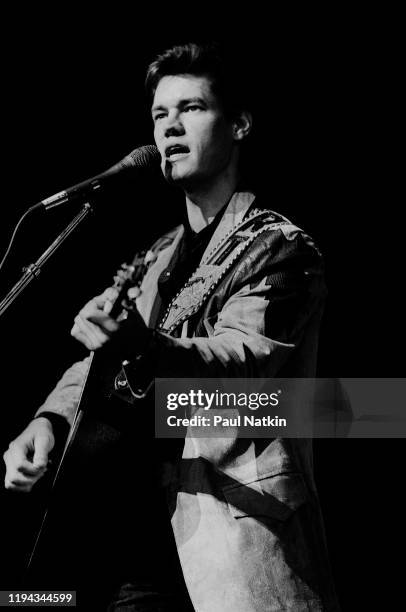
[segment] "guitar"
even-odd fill
[[[79,463],[76,459],[76,468],[73,466],[73,473],[82,460],[88,461],[93,454],[103,454],[105,449],[116,445],[121,437],[121,427],[117,427],[117,420],[112,426],[111,419],[102,417],[116,408],[119,400],[107,402],[101,391],[112,386],[121,364],[115,360],[111,361],[111,354],[103,348],[96,351],[90,351],[90,361],[80,398],[69,434],[62,452],[48,493],[49,499],[29,559],[27,569],[28,573],[33,566],[47,526],[50,520],[50,511],[57,493],[63,490],[67,468],[72,470],[68,463],[75,464],[75,458],[80,457]],[[139,293],[142,280],[149,266],[156,258],[151,251],[145,251],[137,253],[130,264],[122,264],[115,274],[113,287],[117,292],[117,296],[114,301],[109,315],[119,321],[125,320],[135,308],[135,299]]]

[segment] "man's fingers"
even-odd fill
[[[111,335],[119,329],[119,324],[108,315],[118,294],[117,288],[109,288],[102,294],[94,298],[84,306],[74,320],[74,324],[71,331],[71,335],[84,344],[89,350],[95,350],[101,347],[109,340]]]
[[[97,325],[91,321],[87,319],[83,318],[83,317],[80,313],[75,319],[75,323],[79,328],[81,332],[88,336],[90,340],[97,341],[101,341],[105,339],[106,335],[104,331]]]
[[[103,309],[106,301],[108,301],[113,302],[116,298],[118,294],[118,292],[115,288],[111,287],[106,289],[103,293],[99,295],[94,297],[88,304],[94,303],[99,309]]]
[[[5,487],[10,490],[22,492],[29,492],[33,486],[45,473],[47,469],[48,460],[48,456],[54,445],[54,437],[51,424],[45,419],[38,418],[33,420],[22,434],[10,443],[8,450],[3,455],[6,466]],[[32,455],[32,461],[29,459]]]
[[[75,319],[75,323],[71,331],[71,335],[84,344],[88,349],[93,350],[101,347],[109,338],[102,330],[92,323],[85,320],[79,315]]]
[[[98,312],[89,316],[87,320],[91,322],[103,330],[106,334],[113,333],[119,328],[119,324],[113,319],[103,312]]]
[[[13,442],[10,445],[8,450],[4,453],[3,457],[7,467],[8,472],[14,475],[30,477],[36,476],[46,468],[47,462],[41,461],[36,465],[27,458],[29,453],[32,453],[33,449],[30,445]]]
[[[35,453],[33,460],[33,466],[37,471],[46,469],[48,462],[48,452],[45,452],[41,450]]]
[[[8,465],[4,483],[6,489],[22,492],[29,492],[35,483],[44,475],[47,470],[44,468],[39,469],[35,467],[35,473],[28,474],[24,474],[21,466],[13,466],[9,463]]]
[[[112,287],[110,287],[103,292],[103,294],[97,296],[88,302],[80,312],[87,315],[98,311],[108,313],[111,309],[114,303],[118,296],[118,290]]]
[[[97,316],[98,313],[103,313],[103,307],[105,300],[98,296],[87,303],[79,312],[78,317],[75,318],[75,322],[79,316],[82,320],[86,320],[93,316]]]
[[[100,348],[98,344],[97,347],[93,341],[92,341],[75,326],[72,329],[71,334],[74,338],[80,342],[88,349],[92,351],[98,349],[96,348]]]
[[[111,288],[106,289],[100,297],[105,299],[105,302],[103,306],[103,312],[107,314],[109,314],[117,298],[119,293],[117,289],[113,287],[109,287]]]
[[[24,475],[29,477],[32,476],[36,476],[42,471],[46,471],[47,467],[40,464],[36,465],[33,464],[29,462],[25,462],[25,463],[17,468],[20,473]]]
[[[33,459],[33,466],[39,469],[47,468],[46,467],[48,463],[48,457],[50,450],[52,450],[53,443],[50,437],[46,435],[38,435],[35,440],[35,449]]]
[[[41,469],[36,466],[33,466],[31,462],[27,460],[17,461],[8,450],[3,456],[7,469],[11,473],[18,473],[27,476],[36,476]]]
[[[26,493],[30,492],[35,483],[38,479],[36,479],[33,481],[26,484],[19,484],[13,483],[10,479],[6,478],[5,481],[4,485],[6,489],[17,492]]]
[[[4,459],[11,461],[12,464],[17,467],[27,467],[31,464],[28,460],[28,456],[33,450],[32,444],[13,441],[9,444],[9,448],[4,455]]]
[[[42,474],[35,476],[28,477],[21,474],[15,474],[6,478],[5,482],[6,486],[9,485],[9,487],[19,487],[32,486],[39,479]]]
[[[96,301],[92,299],[79,313],[80,319],[87,322],[91,322],[97,327],[108,333],[113,332],[117,330],[119,326],[117,322],[108,315],[107,311],[103,310],[95,306]],[[109,302],[110,306],[107,307],[110,311],[112,306],[111,302]]]

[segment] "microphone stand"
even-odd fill
[[[8,308],[33,279],[37,278],[41,271],[42,267],[58,248],[73,231],[88,215],[92,210],[91,206],[87,201],[81,210],[70,223],[58,236],[45,252],[40,256],[36,262],[31,264],[23,269],[23,275],[21,278],[11,290],[0,304],[0,316],[5,313]]]

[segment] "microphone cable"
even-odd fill
[[[16,236],[17,232],[25,218],[32,212],[38,208],[38,203],[32,206],[22,214],[15,227],[5,253],[0,263],[0,272],[10,252]]]

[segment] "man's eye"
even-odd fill
[[[160,114],[155,115],[153,119],[154,121],[155,122],[160,119],[164,118],[165,114],[164,113],[160,113]]]
[[[185,112],[190,111],[201,110],[201,107],[197,105],[190,105],[184,108],[184,110]]]

